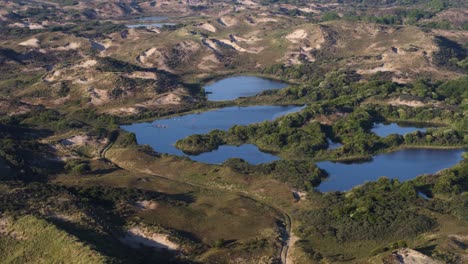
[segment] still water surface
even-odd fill
[[[223,130],[227,130],[235,125],[245,125],[262,122],[268,120],[273,120],[281,116],[301,110],[304,107],[296,106],[252,106],[248,107],[228,107],[204,112],[196,114],[190,114],[163,119],[156,120],[151,123],[139,123],[121,126],[125,130],[135,133],[139,144],[147,144],[154,148],[157,152],[189,157],[193,160],[214,164],[221,163],[229,158],[241,158],[252,164],[258,164],[273,161],[279,159],[276,156],[261,152],[255,145],[245,144],[238,147],[234,146],[222,146],[216,150],[209,153],[205,153],[198,155],[187,155],[173,146],[177,141],[193,134],[205,134],[216,129]]]

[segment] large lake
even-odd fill
[[[335,191],[346,191],[351,189],[368,181],[374,181],[383,176],[404,181],[412,179],[419,175],[435,173],[443,169],[451,167],[458,163],[462,158],[463,149],[449,149],[445,150],[439,149],[407,149],[399,151],[377,155],[370,161],[358,163],[341,163],[328,161],[318,162],[317,166],[325,170],[329,173],[329,177],[320,184],[317,189],[322,192]]]
[[[187,155],[173,146],[177,141],[193,134],[206,134],[215,129],[226,130],[235,125],[246,125],[274,119],[287,114],[301,110],[304,107],[294,106],[252,106],[248,107],[228,107],[204,112],[196,114],[190,114],[169,118],[156,120],[150,123],[139,123],[121,126],[124,130],[135,133],[139,144],[147,144],[154,148],[157,152],[189,157],[193,160],[213,164],[218,164],[223,162],[229,158],[241,158],[252,164],[258,164],[273,161],[279,159],[276,156],[261,152],[255,145],[245,144],[238,147],[234,146],[223,146],[211,152],[198,155]]]
[[[266,90],[271,90],[285,88],[288,84],[281,82],[271,80],[252,76],[236,76],[222,79],[209,84],[204,87],[205,91],[207,95],[207,99],[211,101],[217,101],[232,100],[236,99],[240,97],[244,97],[253,96],[262,92]]]

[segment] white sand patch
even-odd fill
[[[262,23],[275,22],[279,21],[277,19],[269,17],[259,17],[255,19],[256,24],[257,23]]]
[[[433,259],[417,251],[411,249],[405,248],[401,249],[400,249],[393,255],[396,255],[402,264],[442,264],[443,262],[436,260]]]
[[[147,230],[148,229],[143,229],[138,227],[134,227],[128,230],[126,234],[121,240],[124,243],[135,248],[143,246],[152,247],[158,249],[175,250],[179,249],[179,245],[169,240],[169,235],[165,234],[154,233]]]
[[[300,11],[308,13],[313,13],[317,14],[321,12],[320,11],[316,9],[309,7],[303,7],[299,8]]]
[[[215,51],[218,51],[219,53],[219,50],[216,43],[211,39],[202,39],[202,42],[209,48]]]
[[[73,79],[73,84],[88,84],[94,81],[94,78],[89,78],[85,76],[82,76],[78,78],[74,80]]]
[[[237,19],[232,17],[227,16],[223,16],[221,17],[220,18],[220,22],[225,25],[225,26],[230,27],[237,25],[238,21]]]
[[[97,63],[97,61],[92,59],[91,60],[87,60],[80,64],[80,67],[87,68],[89,68],[96,65]]]
[[[25,23],[16,22],[16,23],[9,24],[8,27],[18,27],[23,28],[27,26]]]
[[[77,42],[71,42],[64,46],[55,48],[56,49],[51,49],[54,50],[63,51],[70,50],[74,50],[78,49],[81,45],[81,43]]]
[[[39,42],[40,41],[36,38],[33,38],[29,39],[18,44],[21,46],[31,47],[38,48],[40,47]]]
[[[426,104],[422,102],[418,101],[409,101],[401,100],[400,98],[396,98],[396,99],[389,100],[387,103],[390,105],[394,106],[398,106],[403,105],[413,107],[422,107],[426,106]]]
[[[208,23],[204,23],[202,24],[197,26],[197,28],[203,29],[214,33],[215,31],[216,33],[216,28],[212,25]]]
[[[307,194],[307,192],[303,191],[292,190],[294,198],[298,201],[304,200],[306,198]]]
[[[251,0],[239,0],[237,1],[243,5],[250,6],[258,6],[259,4]]]
[[[156,73],[152,72],[136,71],[126,74],[123,75],[126,77],[132,78],[149,79],[156,79],[157,77]]]
[[[36,23],[32,23],[30,24],[29,25],[29,29],[33,30],[38,29],[43,29],[44,27],[43,25]]]
[[[48,74],[44,79],[45,81],[49,81],[49,82],[57,80],[60,76],[61,76],[62,72],[61,70],[57,70],[52,73],[53,74]]]
[[[285,38],[294,43],[297,43],[299,40],[307,38],[307,32],[303,29],[298,29],[293,32],[287,35]]]
[[[256,35],[244,38],[245,37],[241,37],[233,34],[229,36],[236,42],[244,42],[248,44],[255,44],[257,42],[262,40],[262,39],[257,37]]]
[[[107,92],[107,90],[96,89],[94,88],[89,88],[87,92],[90,95],[91,101],[90,103],[94,105],[100,105],[110,100]]]
[[[202,70],[209,70],[217,68],[218,66],[219,61],[214,54],[211,54],[203,57],[198,65],[198,68]]]
[[[138,104],[135,106],[140,107],[146,108],[157,107],[167,105],[177,105],[181,103],[182,99],[181,95],[179,95],[173,92],[169,93],[166,93],[159,96],[158,98],[150,100]]]
[[[380,71],[381,72],[399,72],[394,70],[393,67],[387,64],[382,64],[384,65],[371,69],[366,70],[360,69],[356,71],[360,74],[372,74],[376,73]]]
[[[300,240],[300,238],[296,236],[295,236],[293,232],[290,232],[290,235],[288,243],[288,250],[286,258],[286,263],[296,263],[295,260],[294,255],[295,247],[295,243]]]
[[[142,200],[144,201],[139,201],[135,202],[135,205],[140,208],[146,210],[154,210],[158,208],[159,204],[157,202],[148,200]]]
[[[62,145],[67,146],[82,146],[89,145],[92,141],[91,137],[90,137],[86,135],[75,135],[77,136],[73,136],[67,139],[62,140],[61,143]]]
[[[240,46],[236,43],[231,40],[225,39],[221,39],[217,41],[219,41],[225,44],[230,46],[236,50],[242,52],[251,53],[255,53],[255,54],[260,52],[265,48],[261,47],[257,47],[249,49],[246,49]]]
[[[169,93],[162,96],[157,99],[157,102],[161,104],[180,104],[181,100],[181,98],[180,96],[173,93]]]
[[[115,108],[104,111],[110,114],[117,115],[131,115],[139,113],[139,110],[135,107],[118,107],[120,108]]]
[[[447,237],[453,238],[460,241],[468,241],[468,235],[463,235],[451,234]]]
[[[154,47],[147,50],[141,55],[137,57],[137,61],[138,61],[143,64],[148,64],[148,58],[154,54],[158,51],[156,47]]]

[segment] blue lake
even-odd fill
[[[168,19],[168,17],[160,16],[152,16],[150,17],[144,17],[137,19],[134,23],[128,24],[125,26],[128,28],[148,27],[155,27],[160,28],[166,25],[170,26],[174,25],[178,25],[176,23],[164,22],[162,22]]]
[[[463,149],[450,149],[446,150],[438,149],[406,149],[398,151],[384,154],[375,155],[372,160],[364,162],[354,163],[341,163],[328,161],[318,162],[317,166],[325,170],[329,173],[329,177],[320,184],[317,189],[322,192],[335,191],[346,191],[351,189],[368,181],[374,181],[383,176],[398,179],[402,181],[410,180],[421,174],[431,174],[453,166],[462,160]]]
[[[281,82],[271,80],[252,76],[237,76],[226,78],[210,83],[204,87],[208,100],[213,101],[217,101],[232,100],[236,99],[240,97],[246,97],[253,96],[267,90],[271,90],[285,88],[288,84]]]
[[[235,125],[245,125],[262,122],[268,120],[273,120],[281,116],[301,110],[303,106],[252,106],[248,107],[228,107],[195,114],[190,114],[169,118],[156,120],[150,123],[139,123],[121,126],[124,130],[135,133],[139,144],[149,144],[156,152],[190,157],[193,160],[214,164],[222,163],[229,158],[241,158],[252,164],[258,164],[273,161],[279,159],[276,156],[261,152],[255,145],[245,144],[238,147],[234,146],[223,146],[211,152],[198,155],[189,155],[185,154],[174,146],[177,141],[193,134],[205,134],[216,129],[223,130],[227,130]]]
[[[428,128],[420,125],[411,124],[389,123],[376,123],[378,124],[374,124],[374,127],[370,130],[379,136],[382,137],[386,137],[392,134],[398,134],[402,135],[413,132],[418,131],[425,132]]]
[[[148,27],[147,28],[153,27],[160,28],[166,25],[169,26],[177,25],[174,23],[146,23],[144,24],[129,24],[125,26],[128,28]]]

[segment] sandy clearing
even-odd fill
[[[134,105],[137,107],[149,108],[153,107],[157,107],[167,105],[177,105],[181,104],[182,100],[182,96],[174,92],[170,92],[170,93],[161,94],[158,98],[153,99]]]
[[[209,54],[211,55],[204,56],[201,60],[197,67],[202,70],[209,70],[217,68],[218,66],[219,61],[214,54]]]
[[[463,235],[451,234],[447,237],[453,238],[457,240],[464,241],[468,241],[468,235]]]
[[[92,140],[89,136],[85,135],[77,135],[69,138],[65,139],[61,141],[61,144],[65,146],[83,146],[91,144],[93,142]]]
[[[214,51],[219,52],[219,49],[216,44],[212,39],[202,39],[202,41],[204,44],[205,45],[209,48]]]
[[[136,71],[126,74],[123,75],[123,76],[131,78],[148,79],[157,79],[157,77],[156,73],[152,72]]]
[[[36,38],[33,38],[29,39],[18,44],[21,46],[31,47],[38,48],[40,47],[39,42],[40,41]]]
[[[258,6],[259,4],[251,0],[239,0],[237,1],[243,4],[241,5],[252,6]]]
[[[292,190],[293,194],[294,198],[295,196],[296,201],[300,201],[306,199],[307,195],[307,192],[303,191]]]
[[[212,25],[208,23],[204,23],[202,24],[197,26],[197,28],[203,29],[214,33],[215,31],[216,33],[216,28]]]
[[[307,38],[307,32],[303,29],[298,29],[293,32],[287,35],[285,38],[294,43],[297,43],[299,40]]]
[[[25,28],[27,25],[24,23],[17,22],[15,23],[9,24],[8,27],[16,27]]]
[[[411,249],[406,248],[400,249],[394,254],[399,260],[401,264],[439,264],[444,263],[436,260],[435,260],[417,251]]]
[[[12,116],[27,113],[31,111],[30,107],[28,104],[21,102],[18,106],[18,104],[13,105],[10,101],[6,99],[0,98],[0,115],[5,115]]]
[[[141,55],[137,57],[137,61],[138,61],[143,64],[148,64],[148,58],[154,54],[158,51],[156,47],[154,47],[147,50]]]
[[[403,105],[413,107],[422,107],[426,106],[426,104],[422,102],[418,101],[410,101],[402,100],[399,98],[395,98],[397,99],[394,99],[387,101],[388,104],[394,106],[398,106]]]
[[[145,229],[137,227],[132,227],[134,228],[129,229],[124,237],[120,239],[123,243],[136,248],[142,246],[152,247],[158,249],[176,250],[179,249],[179,245],[169,240],[169,235],[157,233],[153,233]]]
[[[61,51],[74,50],[79,49],[77,48],[81,47],[81,43],[77,42],[71,42],[64,46],[60,47],[58,47],[50,50],[56,50]]]
[[[258,38],[256,35],[252,36],[242,37],[232,34],[230,36],[231,40],[232,39],[236,42],[244,42],[248,44],[255,44],[257,42],[262,40],[262,38]]]
[[[140,208],[144,210],[153,210],[158,208],[159,204],[157,202],[148,200],[142,200],[144,201],[139,201],[135,202],[135,205]]]
[[[255,21],[257,23],[262,23],[275,22],[279,21],[277,19],[266,17],[258,17],[260,18],[256,18]]]
[[[29,25],[29,29],[33,30],[40,29],[44,29],[44,26],[40,24],[36,23],[32,23],[30,24]]]
[[[223,16],[219,18],[220,22],[224,25],[228,27],[232,27],[236,25],[237,25],[238,21],[237,19],[232,17],[227,16]]]
[[[90,96],[91,100],[90,103],[94,105],[100,105],[108,101],[109,101],[109,97],[107,91],[108,90],[104,90],[92,88],[90,87],[87,92]]]
[[[97,61],[93,59],[89,60],[87,60],[80,64],[79,66],[85,68],[89,68],[96,65],[97,63]]]
[[[104,112],[111,114],[116,115],[131,115],[139,113],[139,110],[135,107],[118,107],[120,108],[116,108],[110,109]]]
[[[300,10],[300,11],[308,13],[313,13],[317,14],[321,12],[320,11],[316,9],[309,7],[303,7],[298,9]]]
[[[49,82],[54,81],[61,76],[62,72],[61,70],[55,70],[52,74],[48,74],[45,78],[44,76],[44,80]]]
[[[381,72],[398,72],[400,71],[396,71],[393,67],[388,64],[383,64],[382,66],[376,67],[372,69],[366,69],[368,70],[361,69],[357,70],[357,73],[362,74],[372,74],[376,73],[380,71]]]
[[[294,235],[294,234],[291,230],[288,244],[288,250],[286,258],[286,263],[295,263],[294,253],[295,249],[295,243],[300,240],[300,238]]]
[[[225,39],[220,39],[218,41],[230,46],[236,50],[241,52],[252,53],[256,54],[257,53],[261,52],[264,48],[265,47],[255,47],[255,49],[246,49],[242,47],[241,47],[236,43],[231,40]]]

